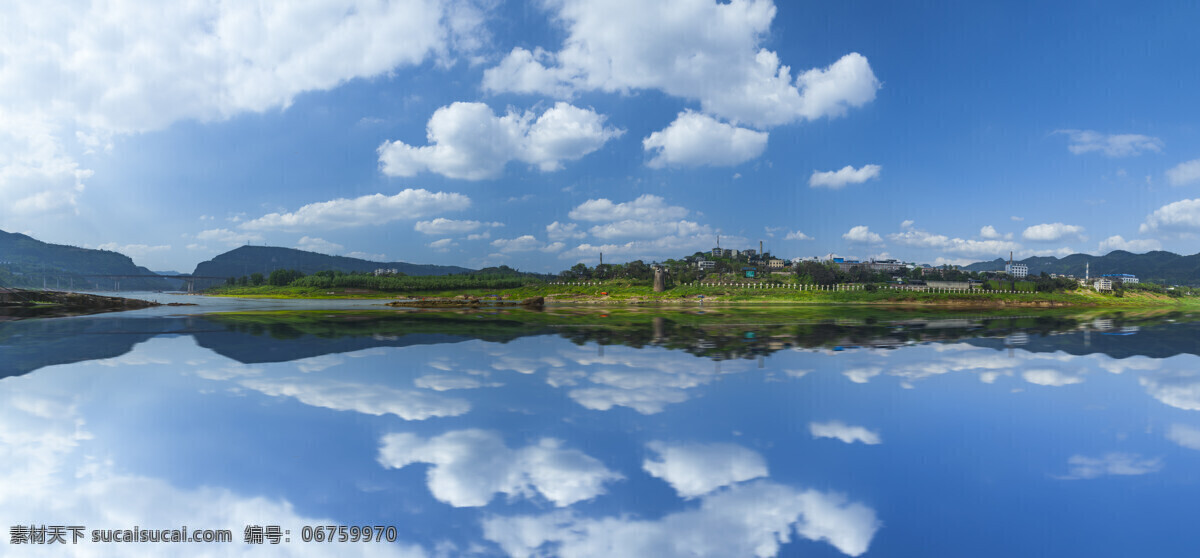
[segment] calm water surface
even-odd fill
[[[4,556],[460,556],[1195,556],[1200,545],[1200,347],[1197,317],[1039,316],[997,318],[858,314],[850,317],[774,313],[696,312],[401,313],[334,312],[331,304],[300,313],[200,314],[210,310],[278,310],[286,305],[221,301],[197,307],[0,324],[0,519],[7,525],[79,525],[90,538],[73,545],[0,547]],[[173,528],[230,529],[234,543],[189,545],[92,543],[91,529]],[[395,543],[301,542],[301,530],[314,525],[394,525]],[[290,543],[246,545],[244,528],[277,525],[290,532]]]

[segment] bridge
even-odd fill
[[[160,278],[185,280],[187,287],[187,291],[190,295],[194,290],[194,283],[196,279],[207,280],[219,280],[223,281],[227,279],[226,277],[207,276],[198,276],[190,274],[171,275],[153,274],[86,274],[79,274],[85,277],[92,278],[113,279],[115,284],[115,291],[120,291],[120,279],[125,278]]]

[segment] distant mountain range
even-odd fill
[[[154,277],[154,272],[134,264],[130,258],[117,252],[46,243],[23,234],[0,231],[0,285],[41,288],[43,286],[66,289],[72,287],[77,290],[109,290],[114,288],[119,280],[121,290],[162,290],[170,288],[170,283],[166,280]],[[141,275],[151,276],[144,278],[135,277]]]
[[[1164,251],[1154,251],[1143,254],[1134,254],[1126,251],[1118,250],[1103,256],[1084,254],[1073,254],[1062,258],[1050,257],[1032,257],[1014,262],[1027,265],[1032,276],[1044,272],[1084,277],[1086,267],[1090,267],[1090,275],[1094,277],[1106,274],[1131,274],[1137,276],[1138,280],[1170,285],[1177,284],[1200,285],[1200,254],[1184,256]],[[975,263],[962,268],[969,271],[1002,271],[1007,261],[1001,257],[991,261]]]
[[[275,269],[293,269],[308,274],[326,270],[339,270],[345,272],[369,272],[379,269],[392,269],[408,275],[443,275],[472,272],[473,270],[461,267],[397,262],[379,262],[341,256],[333,256],[290,248],[259,246],[244,246],[216,256],[212,259],[198,264],[192,275],[216,277],[239,277],[256,273],[267,275]]]
[[[130,258],[117,252],[46,243],[23,234],[0,231],[0,286],[41,288],[42,287],[82,290],[113,290],[119,281],[121,290],[166,290],[180,288],[184,280],[161,278],[154,275],[176,275],[174,271],[157,272],[135,265]],[[294,269],[309,274],[325,270],[340,270],[346,272],[369,272],[378,269],[392,269],[410,275],[445,275],[475,271],[464,267],[418,264],[403,262],[378,262],[339,256],[333,256],[289,248],[258,246],[243,246],[198,264],[192,275],[216,277],[239,277],[256,273],[267,275],[275,269]],[[198,289],[217,281],[196,281]]]

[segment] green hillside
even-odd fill
[[[1133,274],[1142,281],[1170,285],[1200,285],[1200,254],[1184,256],[1164,251],[1154,251],[1143,254],[1135,254],[1125,251],[1117,250],[1103,256],[1095,256],[1087,254],[1073,254],[1062,258],[1048,257],[1033,257],[1017,261],[1028,266],[1030,274],[1053,273],[1084,277],[1086,267],[1090,267],[1090,275],[1094,277],[1106,274]],[[999,259],[967,265],[964,269],[970,271],[1003,270],[1007,260]]]
[[[100,275],[154,275],[150,270],[136,265],[129,257],[116,252],[45,243],[23,234],[0,231],[0,285],[39,288],[43,286],[67,288],[72,285],[76,290],[93,289],[109,290],[114,287],[115,279],[96,277]],[[143,278],[119,278],[121,290],[161,290],[171,288],[166,280],[152,277]]]
[[[472,272],[472,270],[460,267],[396,262],[377,262],[341,256],[333,256],[290,248],[259,246],[244,246],[216,256],[212,259],[198,264],[194,272],[195,276],[238,277],[259,273],[265,276],[277,269],[292,269],[310,275],[319,271],[336,270],[347,272],[369,272],[379,269],[393,269],[407,275],[443,275]]]

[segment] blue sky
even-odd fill
[[[247,242],[385,260],[558,271],[583,262],[665,259],[711,248],[720,233],[724,247],[757,247],[759,240],[780,256],[891,256],[925,263],[965,263],[998,257],[1161,249],[1191,254],[1200,228],[1199,74],[1190,70],[1200,51],[1193,29],[1200,7],[1188,3],[1120,4],[841,2],[815,3],[679,0],[651,4],[562,0],[535,3],[453,0],[366,2],[339,0],[287,8],[201,2],[185,9],[132,2],[68,7],[12,6],[0,27],[0,228],[60,243],[115,249],[154,269],[191,270],[196,263]]]

